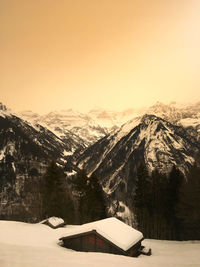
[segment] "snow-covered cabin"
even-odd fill
[[[94,252],[102,252],[122,255],[133,256],[138,256],[141,246],[141,242],[143,239],[143,234],[124,223],[113,217],[85,224],[74,228],[68,231],[64,237],[59,239],[63,241],[63,245],[67,248],[79,251]]]
[[[54,229],[56,229],[60,227],[63,227],[65,224],[64,220],[62,218],[56,217],[51,217],[49,218],[44,220],[39,223],[45,224]]]

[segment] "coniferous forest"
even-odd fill
[[[81,224],[101,219],[106,218],[106,206],[104,198],[103,191],[98,181],[97,177],[93,174],[89,179],[84,170],[80,170],[77,174],[76,178],[72,181],[71,185],[68,181],[61,168],[57,166],[56,162],[52,161],[49,165],[45,174],[43,178],[42,185],[42,190],[41,199],[42,203],[41,214],[42,214],[41,218],[47,218],[53,216],[61,217],[68,223],[77,223]]]
[[[200,169],[196,164],[189,168],[187,173],[183,175],[175,166],[173,167],[168,175],[161,173],[156,169],[150,174],[145,164],[140,164],[137,170],[136,176],[133,177],[134,182],[132,196],[132,209],[134,213],[136,224],[132,225],[143,233],[145,238],[149,238],[171,240],[196,240],[200,239],[199,223],[200,223]],[[85,170],[79,170],[75,176],[71,177],[67,177],[63,170],[53,159],[47,167],[43,176],[40,176],[36,169],[31,169],[29,176],[24,182],[23,190],[20,191],[20,198],[22,202],[19,209],[13,208],[5,219],[14,220],[22,220],[28,222],[38,222],[52,216],[62,217],[68,224],[82,224],[108,217],[108,199],[102,188],[97,176],[94,174],[88,177]]]
[[[137,171],[136,188],[133,203],[135,210],[135,214],[138,225],[138,229],[143,232],[144,236],[149,238],[173,240],[179,240],[200,239],[199,225],[200,219],[200,169],[195,165],[190,168],[186,176],[184,176],[179,170],[174,167],[168,175],[161,174],[156,170],[149,175],[145,165],[140,165]]]
[[[168,175],[160,173],[155,169],[150,175],[144,163],[138,167],[135,187],[135,191],[132,203],[137,223],[137,228],[143,233],[146,238],[173,240],[179,240],[200,239],[199,229],[200,215],[200,168],[195,165],[191,167],[185,177],[174,165]],[[61,168],[60,169],[53,160],[49,165],[43,178],[41,191],[40,211],[41,219],[53,216],[58,216],[63,218],[69,223],[77,223],[81,224],[105,218],[107,217],[105,196],[97,177],[94,174],[88,177],[85,170],[78,171],[75,179],[69,183],[64,175]]]

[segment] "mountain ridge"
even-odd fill
[[[172,102],[168,104],[164,104],[160,102],[156,102],[156,103],[148,108],[132,108],[125,110],[121,112],[111,111],[105,109],[99,108],[95,108],[86,113],[83,113],[69,109],[58,111],[53,111],[41,116],[41,115],[28,111],[19,113],[17,115],[27,120],[31,120],[41,124],[49,128],[51,124],[51,130],[55,131],[55,133],[59,135],[64,134],[64,132],[68,130],[82,138],[83,142],[85,141],[86,147],[92,144],[113,130],[117,129],[125,123],[133,118],[147,114],[155,115],[164,119],[172,123],[177,125],[181,125],[187,128],[191,127],[197,130],[199,137],[200,135],[200,101],[193,104],[179,104],[175,102]]]
[[[187,130],[181,126],[174,125],[167,121],[154,115],[145,115],[134,119],[125,124],[117,131],[101,139],[83,152],[77,160],[77,166],[86,170],[89,175],[94,174],[98,177],[103,189],[107,195],[109,200],[109,208],[113,212],[118,213],[122,208],[126,214],[121,213],[122,218],[129,221],[132,216],[132,224],[134,219],[131,201],[137,175],[137,168],[141,163],[146,165],[150,173],[155,169],[164,174],[168,174],[174,165],[183,173],[187,172],[189,167],[196,163],[200,164],[199,160],[200,156],[200,145],[197,139],[191,136]],[[116,202],[121,204],[116,206]],[[127,219],[127,213],[129,218]]]

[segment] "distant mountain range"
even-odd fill
[[[183,105],[172,102],[168,105],[158,102],[149,108],[133,109],[128,109],[122,112],[109,111],[99,108],[94,109],[85,114],[69,109],[51,112],[42,116],[31,111],[24,111],[17,114],[16,115],[23,119],[33,123],[38,123],[52,131],[58,136],[62,138],[68,138],[68,135],[73,134],[76,139],[84,146],[89,146],[114,130],[119,129],[123,124],[132,119],[147,114],[155,115],[164,119],[176,125],[181,125],[186,128],[193,127],[200,135],[200,102],[193,104]]]
[[[109,112],[101,109],[95,109],[86,114],[81,113],[70,109],[66,110],[58,111],[51,112],[45,115],[41,116],[37,114],[30,111],[24,111],[17,114],[20,117],[29,122],[38,123],[42,125],[52,131],[61,138],[67,138],[70,132],[78,139],[80,144],[84,146],[89,146],[120,126],[125,121],[128,116],[125,114],[118,117],[118,113],[113,112]]]
[[[190,165],[195,163],[200,164],[200,102],[189,105],[179,105],[173,102],[167,105],[158,102],[151,107],[144,109],[130,109],[123,112],[113,112],[100,109],[95,109],[86,114],[76,112],[70,109],[61,111],[56,111],[42,116],[30,111],[24,111],[17,114],[10,111],[2,103],[0,106],[0,218],[15,218],[22,207],[27,210],[32,208],[28,207],[28,201],[22,200],[24,185],[31,177],[36,179],[44,174],[48,162],[53,158],[64,168],[67,177],[75,174],[77,170],[84,168],[89,175],[95,173],[99,179],[103,189],[109,198],[109,209],[111,214],[116,214],[131,224],[133,220],[133,213],[130,200],[134,187],[136,169],[141,162],[145,163],[149,170],[157,169],[162,172],[168,173],[174,164],[184,173]]]

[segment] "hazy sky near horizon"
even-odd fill
[[[200,0],[194,0],[55,0],[0,0],[0,83],[1,101],[13,109],[18,110],[31,109],[37,112],[47,112],[51,110],[73,108],[81,111],[85,111],[97,106],[109,109],[120,110],[154,104],[157,100],[166,103],[171,101],[186,102],[200,101]]]

